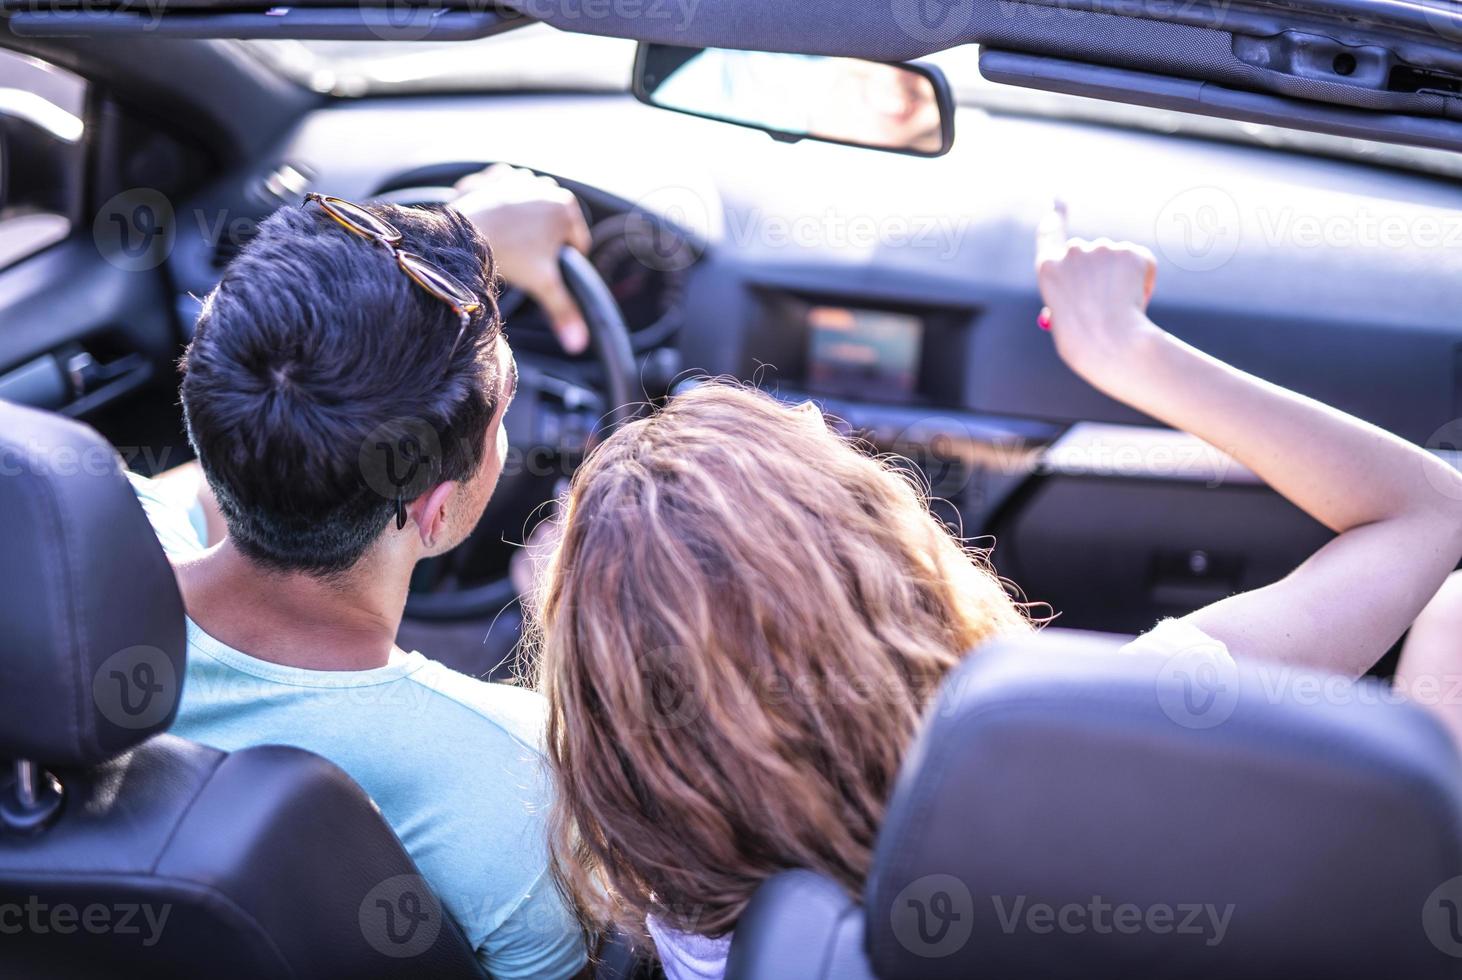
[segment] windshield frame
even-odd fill
[[[343,42],[321,41],[229,41],[276,75],[310,91],[338,99],[450,95],[565,94],[608,94],[629,97],[637,43],[623,39],[564,32],[525,18],[511,28],[478,40],[445,42],[401,41]],[[1006,85],[986,80],[978,71],[978,45],[969,44],[948,48],[913,63],[938,68],[948,77],[958,110],[1070,122],[1271,149],[1462,181],[1462,154],[1345,137]],[[473,59],[507,71],[503,76],[454,74],[442,55],[454,51],[475,56],[498,45],[521,46],[520,59]],[[573,47],[575,58],[545,59],[541,50],[552,43],[556,52]],[[524,81],[510,66],[529,61],[538,69]],[[392,71],[367,77],[360,71],[375,61],[391,67]],[[1377,0],[1325,0],[1332,7],[1374,4]],[[569,60],[574,70],[565,75],[541,69]],[[430,73],[412,76],[405,70],[413,65],[426,66]],[[597,51],[599,60],[586,72],[589,51]],[[329,58],[345,54],[344,62]],[[497,46],[495,56],[508,49]]]

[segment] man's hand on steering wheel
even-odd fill
[[[496,164],[456,182],[455,188],[461,195],[452,205],[470,219],[491,245],[498,272],[507,283],[529,294],[545,314],[565,351],[576,355],[588,348],[589,334],[583,315],[566,287],[560,268],[559,255],[565,244],[587,255],[591,245],[590,233],[582,210],[573,194],[550,178],[504,164]]]
[[[542,450],[552,455],[580,453],[635,413],[637,364],[631,337],[614,296],[587,256],[591,234],[575,196],[551,179],[500,163],[457,182],[455,205],[491,243],[499,274],[512,286],[533,298],[548,316],[563,348],[573,354],[588,352],[591,361],[558,378],[552,365],[520,364],[519,394],[505,420],[511,442],[527,460]],[[454,559],[445,556],[423,560],[405,611],[415,619],[464,620],[495,616],[532,581],[531,567],[520,559],[517,584],[508,576],[464,587],[436,588],[444,581],[457,581],[446,565]],[[501,535],[506,514],[517,524],[524,495],[543,493],[542,481],[531,465],[503,472],[484,520]]]

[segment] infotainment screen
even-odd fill
[[[807,312],[808,342],[808,384],[819,392],[836,395],[857,395],[880,399],[906,399],[914,393],[920,360],[923,326],[921,318],[910,314],[829,306],[813,306]]]

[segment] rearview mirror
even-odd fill
[[[931,157],[947,152],[953,141],[953,101],[948,84],[938,69],[928,65],[884,63],[851,58],[676,46],[640,43],[637,51],[632,90],[640,101],[665,109],[757,129],[787,142],[809,139]]]

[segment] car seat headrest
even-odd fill
[[[58,416],[0,401],[0,525],[4,546],[0,569],[0,756],[56,767],[91,765],[112,758],[172,724],[181,691],[185,652],[185,612],[172,571],[110,445],[90,428]]]
[[[1462,950],[1462,811],[1458,759],[1449,739],[1431,719],[1377,684],[1324,677],[1277,665],[1240,666],[1201,649],[1168,657],[1117,653],[1115,640],[1054,633],[1001,641],[980,649],[948,678],[904,767],[878,842],[866,899],[866,950],[879,977],[1249,975],[1258,967],[1267,976],[1455,976]]]

